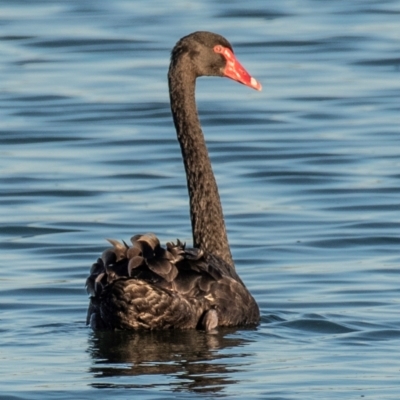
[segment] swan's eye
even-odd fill
[[[214,52],[219,53],[223,55],[227,61],[234,59],[234,56],[232,51],[228,48],[220,45],[216,45],[215,47],[214,45]]]

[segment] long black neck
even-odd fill
[[[171,64],[168,75],[170,94],[171,108],[186,172],[188,189],[190,201],[190,210],[193,239],[193,245],[207,252],[218,256],[234,268],[234,265],[228,241],[220,199],[216,182],[212,169],[206,145],[199,121],[195,100],[195,77],[184,63],[179,61]]]

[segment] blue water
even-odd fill
[[[398,399],[400,391],[400,211],[400,1],[228,1],[145,1],[1,0],[0,5],[0,345],[0,399],[8,399],[170,399],[177,398],[344,399]],[[90,266],[107,245],[105,238],[128,239],[134,234],[152,231],[164,242],[178,238],[189,243],[191,239],[184,171],[169,109],[166,75],[171,47],[181,36],[196,30],[212,30],[229,38],[242,64],[264,85],[261,94],[227,79],[203,78],[197,84],[198,106],[222,200],[232,251],[240,274],[260,305],[263,320],[257,329],[220,330],[215,336],[201,332],[125,333],[94,333],[85,326],[87,299],[84,284]]]

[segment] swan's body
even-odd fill
[[[236,272],[230,250],[218,191],[198,117],[195,101],[195,79],[202,75],[226,76],[259,90],[262,86],[247,73],[234,57],[231,45],[221,36],[207,32],[196,32],[181,39],[173,49],[168,77],[170,90],[171,108],[185,166],[189,196],[194,248],[187,248],[179,242],[175,245],[170,243],[163,250],[154,234],[138,235],[131,239],[132,246],[111,241],[114,247],[105,251],[92,268],[87,281],[87,287],[90,298],[87,321],[93,329],[141,329],[200,328],[209,331],[219,326],[236,326],[257,324],[259,320],[259,308]]]

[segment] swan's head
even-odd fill
[[[188,73],[193,73],[195,77],[206,76],[216,76],[227,77],[257,90],[261,90],[262,86],[256,79],[251,76],[239,62],[235,56],[231,44],[222,36],[214,33],[202,31],[198,31],[188,35],[180,39],[172,51],[171,58],[171,66],[180,61],[183,62]]]

